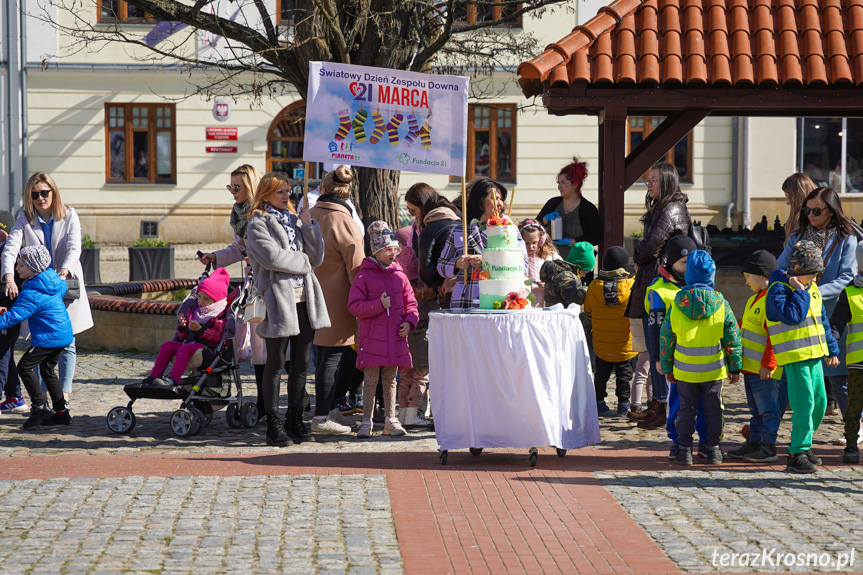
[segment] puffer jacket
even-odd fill
[[[647,289],[657,275],[658,266],[666,243],[673,235],[688,234],[691,223],[691,218],[686,205],[686,196],[682,194],[680,201],[673,201],[667,204],[663,210],[655,214],[649,224],[644,226],[643,240],[634,251],[633,260],[638,268],[626,316],[633,318],[641,318],[644,313],[644,298]]]
[[[74,341],[71,321],[62,298],[68,289],[66,281],[62,280],[54,270],[50,268],[24,282],[21,291],[11,308],[0,317],[0,331],[28,320],[32,343],[34,347],[53,349],[65,347]]]
[[[348,301],[348,311],[358,319],[359,333],[356,367],[360,369],[386,366],[408,369],[413,367],[407,338],[398,336],[399,327],[402,322],[408,322],[413,330],[418,324],[417,302],[412,287],[397,261],[385,269],[375,258],[368,257],[364,259],[350,289]],[[388,294],[391,303],[388,314],[380,299],[384,291]]]
[[[424,227],[420,233],[417,251],[419,264],[419,277],[426,286],[436,289],[443,285],[444,279],[437,270],[437,263],[453,228],[460,225],[460,219],[451,209],[443,207],[433,210],[427,214],[424,220]]]
[[[593,348],[597,358],[613,363],[628,361],[638,354],[633,350],[629,319],[624,315],[634,281],[624,269],[609,271],[601,271],[598,278],[592,281],[588,287],[584,305],[584,313],[591,317],[593,326]]]
[[[704,319],[714,314],[720,307],[724,305],[724,327],[723,336],[719,342],[725,351],[727,370],[732,373],[739,373],[742,368],[742,345],[737,322],[730,305],[721,294],[705,284],[696,284],[684,287],[676,294],[674,308],[670,313],[666,313],[660,336],[660,360],[663,374],[673,374],[674,351],[678,342],[677,337],[671,327],[671,318],[674,313],[682,313],[692,320]],[[679,342],[683,345],[689,345],[689,342]]]

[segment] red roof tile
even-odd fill
[[[518,67],[522,89],[527,96],[542,94],[544,84],[562,86],[576,82],[601,84],[762,85],[863,85],[863,0],[615,0],[590,20],[559,41],[548,46],[543,53]]]

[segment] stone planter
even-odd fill
[[[129,247],[129,281],[144,281],[158,279],[172,279],[174,275],[174,246],[165,247]]]
[[[85,285],[101,284],[100,267],[100,247],[87,247],[82,248],[81,259],[81,263],[83,271],[83,278]]]

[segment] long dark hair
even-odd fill
[[[501,199],[505,201],[507,196],[507,189],[499,182],[490,178],[480,178],[468,184],[467,193],[466,214],[468,223],[481,217],[484,211],[483,202],[492,189],[498,190],[501,195]]]
[[[435,189],[427,183],[421,182],[413,185],[409,188],[405,195],[405,201],[421,208],[430,198],[438,195]]]
[[[677,169],[674,165],[667,162],[661,162],[654,165],[650,171],[657,171],[659,175],[660,196],[655,199],[650,197],[649,192],[646,193],[645,200],[645,205],[646,211],[640,220],[645,224],[649,225],[653,218],[654,214],[663,210],[669,203],[676,202],[681,203],[685,205],[688,201],[688,196],[681,191],[679,185],[679,178]]]
[[[421,219],[424,223],[426,216],[435,209],[445,207],[451,209],[456,216],[459,212],[457,207],[445,197],[437,193],[436,195],[431,197],[422,205],[421,212]]]
[[[819,197],[832,212],[831,222],[828,227],[836,227],[839,240],[853,233],[853,227],[850,220],[844,213],[839,196],[832,188],[826,187],[820,187],[811,191],[806,197],[801,208],[800,220],[798,230],[800,239],[811,225],[808,217],[803,215],[802,210],[808,201]]]

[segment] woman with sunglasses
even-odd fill
[[[249,212],[246,247],[254,275],[256,291],[264,297],[266,316],[255,330],[265,343],[267,358],[262,380],[262,392],[267,420],[267,445],[282,447],[312,439],[303,422],[303,400],[307,367],[311,357],[311,349],[316,330],[327,328],[330,323],[320,284],[313,269],[323,260],[324,246],[320,227],[306,209],[296,213],[290,199],[290,185],[286,174],[274,171],[261,179]],[[291,360],[288,382],[288,408],[284,426],[278,416],[280,375],[289,343]]]
[[[19,294],[14,279],[14,266],[22,245],[44,245],[52,257],[52,267],[62,279],[78,278],[83,285],[83,270],[80,262],[81,250],[81,228],[79,219],[75,210],[63,204],[57,184],[49,174],[39,172],[32,175],[25,185],[23,202],[24,207],[11,230],[2,255],[1,271],[6,295],[13,298]],[[82,285],[81,296],[65,303],[72,324],[73,334],[78,334],[94,326],[88,299]],[[58,363],[59,376],[67,402],[71,394],[76,362],[75,340],[64,349]]]

